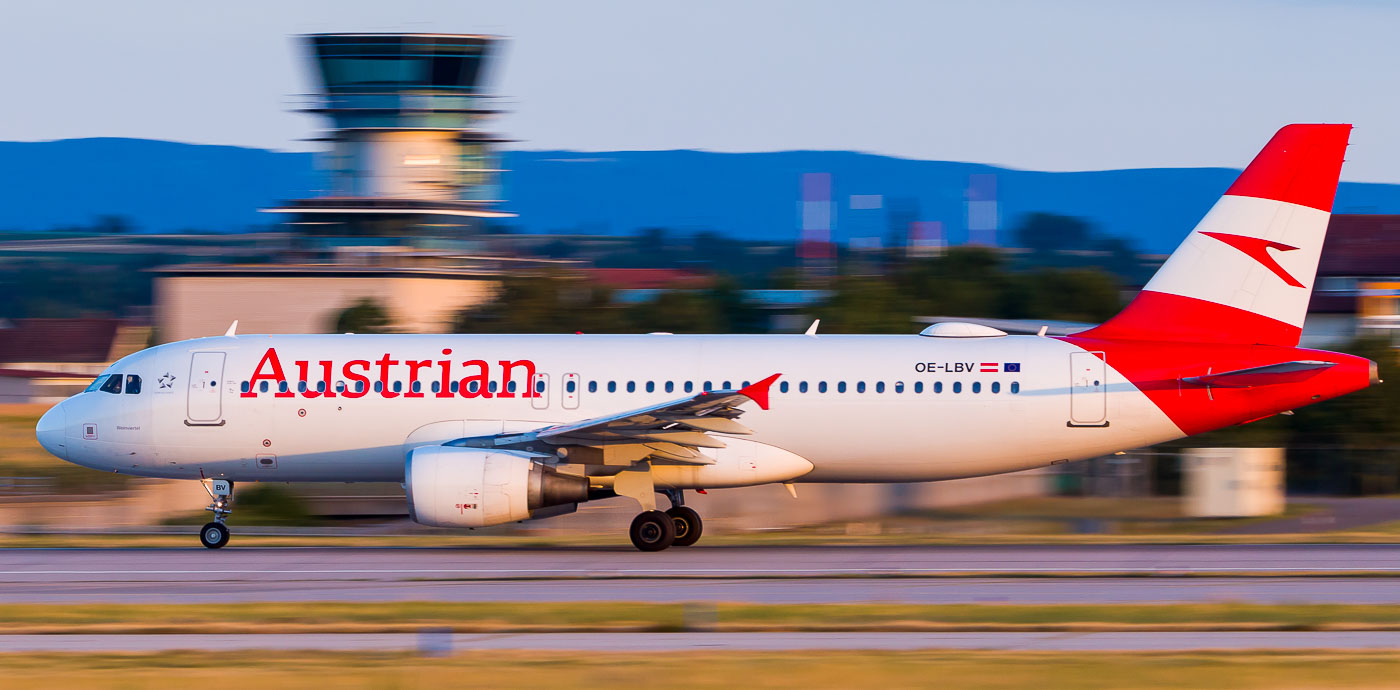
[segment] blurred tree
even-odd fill
[[[1081,250],[1089,248],[1093,232],[1089,223],[1080,218],[1044,212],[1035,212],[1024,217],[1013,233],[1017,246],[1039,253],[1046,253],[1058,250]]]
[[[653,300],[635,305],[628,309],[626,315],[628,321],[636,326],[637,332],[707,333],[728,333],[728,321],[718,301],[710,293],[698,291],[663,291]]]
[[[332,333],[365,333],[369,334],[392,332],[391,321],[387,312],[378,302],[370,298],[362,298],[353,305],[344,309],[338,313],[333,325]]]
[[[840,333],[909,333],[913,325],[911,311],[893,284],[886,280],[865,276],[846,276],[838,279],[834,287],[833,296],[816,310],[816,316],[822,320],[821,332]]]
[[[608,333],[627,332],[626,322],[621,311],[611,303],[611,291],[589,284],[581,278],[559,274],[508,278],[494,300],[459,312],[454,320],[453,333]]]

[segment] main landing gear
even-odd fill
[[[231,513],[233,490],[233,484],[230,480],[216,479],[202,484],[210,495],[212,502],[206,509],[214,514],[214,521],[205,524],[201,529],[199,534],[202,545],[210,549],[219,549],[228,543],[230,536],[230,532],[225,523],[226,519]]]
[[[671,546],[689,546],[695,544],[702,534],[703,524],[699,514],[694,510],[683,505],[683,492],[676,489],[665,489],[658,491],[667,496],[673,506],[668,510],[662,511],[653,509],[645,511],[635,517],[629,531],[632,542],[639,550],[651,552],[663,550]]]

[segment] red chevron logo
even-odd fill
[[[1280,251],[1293,251],[1299,248],[1278,242],[1253,237],[1213,232],[1202,232],[1201,234],[1218,240],[1240,251],[1270,270],[1290,286],[1299,287],[1305,286],[1282,268],[1274,258],[1267,250],[1272,249]]]

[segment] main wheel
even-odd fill
[[[672,546],[690,546],[698,541],[702,533],[702,521],[698,513],[693,509],[682,506],[677,506],[666,511],[667,515],[671,517],[674,526],[675,536]]]
[[[670,516],[660,511],[653,510],[640,513],[632,522],[630,530],[630,537],[635,547],[640,550],[649,552],[663,550],[672,545],[676,536],[674,522]]]
[[[224,524],[219,522],[210,522],[202,527],[200,533],[200,540],[203,546],[210,549],[217,549],[222,547],[228,543],[230,536],[230,532]]]

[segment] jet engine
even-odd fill
[[[446,527],[483,527],[572,512],[579,502],[588,500],[589,483],[585,477],[562,474],[552,468],[533,460],[529,454],[474,448],[428,446],[415,449],[408,454],[405,470],[405,483],[411,519],[422,524]]]

